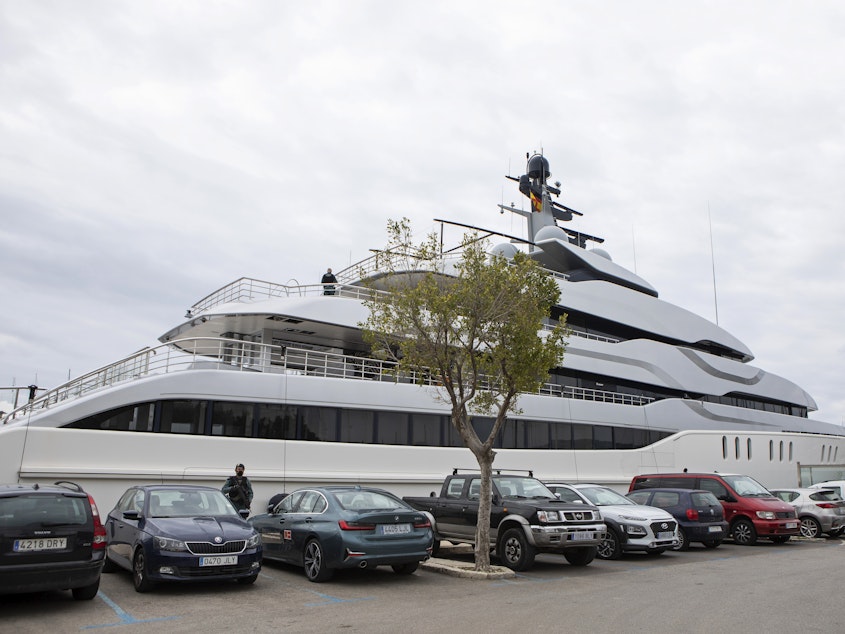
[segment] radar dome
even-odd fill
[[[610,261],[612,261],[612,259],[610,255],[606,250],[599,248],[595,248],[590,250],[590,252],[594,254],[602,257]]]
[[[534,241],[537,242],[545,240],[556,239],[564,242],[568,242],[568,237],[565,231],[561,227],[549,225],[544,227],[543,227],[535,234]]]
[[[501,243],[494,246],[491,250],[491,255],[504,257],[504,258],[509,260],[513,258],[518,251],[518,248],[514,244],[508,243]]]
[[[544,181],[551,175],[549,168],[549,162],[543,155],[536,154],[530,158],[528,162],[528,176],[533,179],[539,178]]]

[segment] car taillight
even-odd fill
[[[697,521],[699,518],[699,514],[697,510],[692,508],[688,508],[687,510],[686,508],[686,515],[689,520],[693,521]]]
[[[366,524],[355,522],[348,522],[344,520],[339,520],[338,524],[341,530],[350,531],[354,531],[375,530],[375,524]]]
[[[91,507],[94,525],[94,534],[92,546],[94,550],[105,549],[107,544],[107,536],[106,531],[100,519],[98,508],[91,494],[88,494],[89,503]]]
[[[414,523],[414,528],[429,528],[432,526],[431,525],[430,521],[426,518],[422,519],[424,520]]]
[[[822,502],[820,503],[816,503],[816,505],[820,508],[826,509],[837,508],[838,506],[837,504],[828,502]]]

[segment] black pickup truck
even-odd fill
[[[490,546],[505,566],[518,571],[530,568],[538,551],[562,554],[571,565],[586,566],[593,560],[606,529],[599,510],[595,506],[562,502],[543,484],[530,473],[524,475],[494,471],[492,486],[493,490],[491,509]],[[435,536],[435,553],[441,539],[456,543],[474,544],[479,505],[480,473],[458,473],[457,468],[452,475],[446,477],[439,498],[432,492],[431,497],[403,497],[406,503],[429,514]]]

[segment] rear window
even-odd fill
[[[40,525],[44,526],[75,525],[85,526],[88,520],[87,507],[87,498],[69,497],[62,495],[39,494],[0,498],[0,527]]]
[[[833,502],[842,500],[841,496],[835,491],[831,490],[820,490],[819,492],[810,494],[809,496],[811,500],[816,501],[828,501]]]
[[[721,504],[716,497],[710,492],[693,492],[691,495],[693,505],[697,507],[710,505],[711,506],[715,505],[717,506]]]

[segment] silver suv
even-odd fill
[[[93,498],[74,483],[61,481],[54,485],[22,484],[0,485],[0,593],[7,594],[70,589],[75,600],[92,600],[98,591],[106,546],[106,534]]]
[[[661,509],[636,504],[629,499],[608,487],[594,484],[545,483],[563,501],[589,504],[597,506],[607,527],[607,532],[603,541],[598,547],[597,556],[602,559],[618,559],[623,552],[640,551],[655,555],[679,545],[677,522],[673,516]]]

